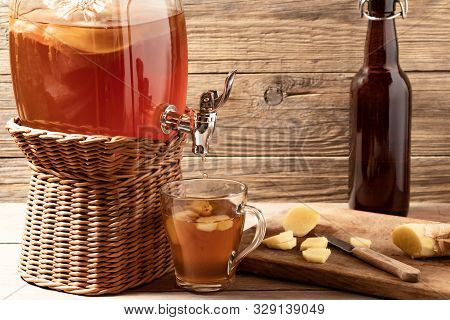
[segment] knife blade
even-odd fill
[[[392,274],[406,282],[418,282],[420,278],[420,270],[373,250],[366,247],[356,247],[346,242],[334,237],[326,235],[316,234],[316,236],[327,238],[329,243],[334,246],[377,268]]]
[[[354,246],[346,242],[331,236],[327,236],[315,234],[319,237],[323,237],[327,238],[329,243],[336,247],[337,247],[346,252],[352,254],[352,250],[354,249]]]

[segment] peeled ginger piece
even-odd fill
[[[285,231],[287,232],[283,232],[275,236],[270,237],[263,240],[263,244],[264,244],[269,247],[286,242],[291,241],[294,239],[292,231]]]
[[[219,215],[217,216],[199,217],[196,221],[196,226],[198,230],[206,232],[211,232],[217,230],[215,229],[219,229],[219,231],[224,231],[229,228],[232,227],[232,222],[230,217],[226,215]],[[229,222],[228,221],[231,223],[231,226],[225,222]]]
[[[225,231],[232,228],[233,226],[233,220],[229,219],[228,220],[222,221],[218,223],[217,228],[218,231]]]
[[[351,237],[350,240],[350,244],[355,247],[363,247],[370,248],[372,243],[372,241],[371,240],[359,237]]]
[[[414,258],[416,257],[420,258],[429,257],[450,256],[450,224],[443,224],[439,223],[433,224],[423,224],[411,223],[398,226],[392,231],[392,242],[405,253]]]
[[[193,200],[188,203],[187,207],[192,211],[200,215],[201,216],[209,216],[212,214],[213,208],[209,201],[205,200]]]
[[[194,221],[198,218],[198,214],[192,211],[188,210],[184,210],[182,211],[177,212],[173,215],[173,219],[177,220],[186,221]]]
[[[283,227],[285,231],[291,230],[295,236],[299,237],[303,237],[316,227],[320,220],[320,215],[315,211],[307,207],[301,206],[290,209],[283,219]]]
[[[326,248],[310,248],[301,252],[305,260],[309,262],[322,264],[326,262],[329,257],[331,253],[331,250]]]
[[[216,222],[213,222],[209,223],[196,223],[196,226],[198,230],[206,232],[211,232],[216,230],[218,226],[218,223]]]
[[[328,242],[327,238],[323,237],[311,237],[313,238],[308,238],[301,243],[300,250],[303,251],[312,248],[327,248]]]
[[[297,240],[296,238],[292,238],[292,239],[286,242],[278,243],[265,243],[265,244],[268,248],[282,250],[290,250],[297,246]]]
[[[216,216],[200,217],[195,221],[198,223],[206,223],[219,222],[228,220],[232,219],[229,216],[225,215],[218,215]]]

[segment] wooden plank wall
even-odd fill
[[[367,23],[358,16],[355,0],[219,0],[185,0],[190,52],[189,105],[196,105],[200,93],[206,89],[221,88],[225,73],[235,68],[240,71],[230,103],[220,111],[220,120],[211,155],[206,164],[209,175],[231,177],[247,182],[250,186],[251,200],[326,201],[343,201],[347,199],[348,124],[348,95],[351,78],[361,65]],[[450,18],[450,0],[411,0],[409,19],[397,22],[402,66],[408,72],[414,91],[413,103],[412,164],[412,197],[414,201],[431,201],[450,202]],[[24,201],[29,174],[24,160],[5,132],[0,131],[0,201]],[[0,122],[4,122],[15,113],[8,63],[6,30],[4,26],[0,33]],[[184,163],[185,175],[199,177],[200,161],[190,155],[188,145]],[[1,20],[6,20],[4,11]]]

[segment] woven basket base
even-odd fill
[[[25,281],[31,284],[37,285],[37,286],[67,293],[72,294],[88,296],[97,296],[109,294],[117,294],[129,289],[151,282],[162,277],[166,274],[173,271],[173,266],[165,271],[163,271],[159,274],[156,274],[150,277],[143,279],[139,282],[131,283],[127,286],[121,285],[115,288],[111,288],[102,290],[94,289],[84,289],[74,286],[70,286],[66,284],[50,281],[40,278],[31,276],[25,272],[19,270],[18,275]]]
[[[25,281],[44,287],[73,294],[88,295],[114,294],[154,280],[173,270],[170,248],[165,233],[160,210],[159,188],[165,183],[181,179],[181,169],[182,147],[186,138],[182,135],[168,142],[150,141],[119,137],[97,137],[54,133],[22,127],[16,118],[8,123],[7,128],[25,155],[33,171],[26,211],[26,220],[19,265],[19,274]]]

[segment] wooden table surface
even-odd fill
[[[24,204],[0,204],[0,299],[103,299],[107,298],[124,299],[251,299],[257,300],[262,299],[371,299],[371,297],[315,286],[281,281],[242,274],[238,274],[235,282],[226,291],[205,295],[199,295],[182,291],[176,287],[173,275],[169,275],[153,282],[114,296],[92,297],[85,297],[67,294],[45,289],[26,283],[17,275],[16,271],[22,230],[24,219]],[[450,223],[450,204],[413,203],[411,207],[410,217]],[[264,211],[266,218],[295,205],[290,203],[252,203]],[[345,207],[344,203],[335,205]]]

